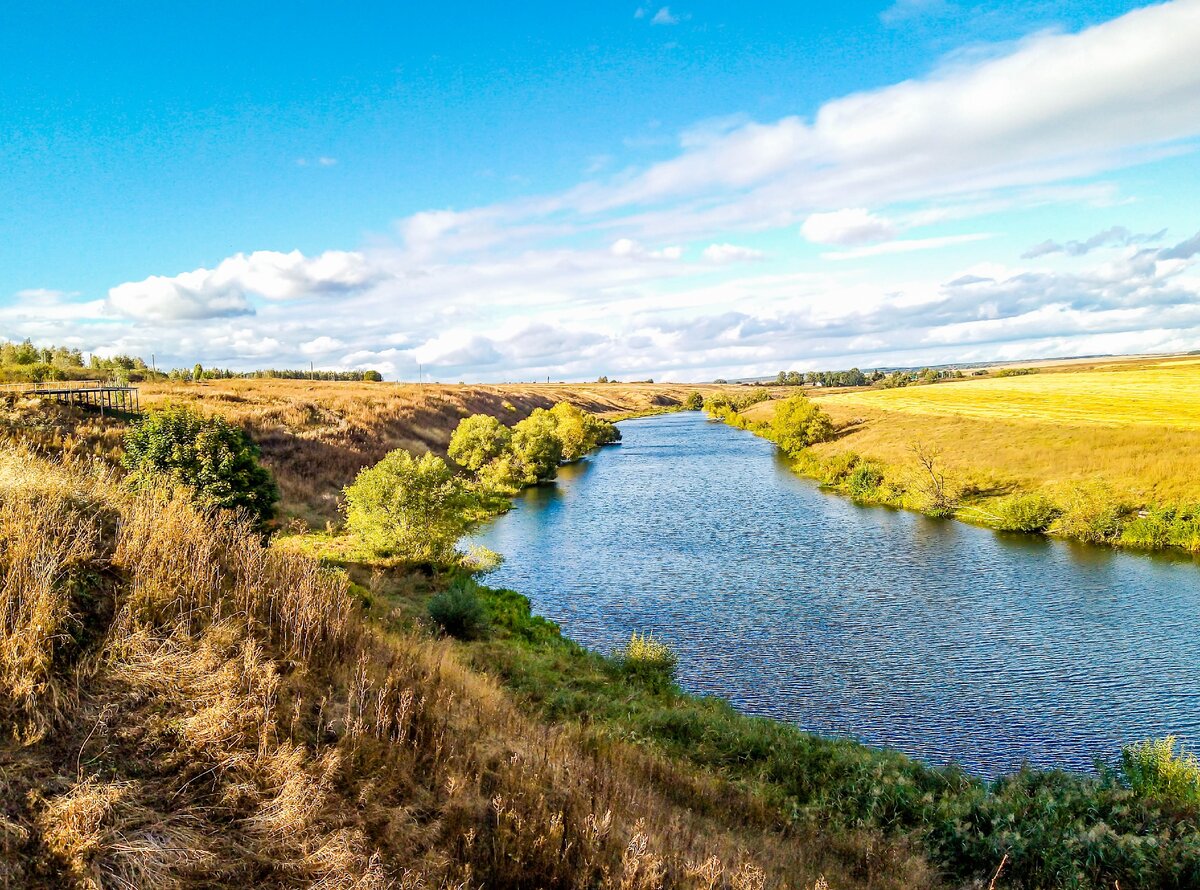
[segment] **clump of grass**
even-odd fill
[[[1034,533],[1045,532],[1063,512],[1048,496],[1038,493],[1012,495],[990,502],[986,508],[992,519],[995,527],[1001,530]]]
[[[488,619],[484,604],[478,593],[476,585],[469,579],[458,579],[445,590],[437,594],[430,600],[428,608],[430,617],[441,630],[452,637],[466,640],[477,639],[485,635],[488,627]]]
[[[885,479],[885,474],[880,466],[872,462],[861,462],[856,465],[846,481],[846,487],[849,494],[857,500],[868,500],[876,497]]]
[[[655,690],[669,689],[673,685],[678,664],[678,656],[668,645],[656,639],[650,634],[641,634],[634,632],[629,640],[617,653],[616,657],[627,675]]]
[[[1123,518],[1129,510],[1114,494],[1109,487],[1099,483],[1074,486],[1069,490],[1062,506],[1062,512],[1048,529],[1054,534],[1094,544],[1112,544],[1117,542],[1121,535]]]

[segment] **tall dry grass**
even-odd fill
[[[450,642],[368,626],[344,577],[295,554],[277,552],[237,521],[202,515],[180,498],[128,493],[100,473],[8,452],[0,457],[0,615],[0,708],[12,730],[0,744],[0,887],[382,887],[723,888],[808,887],[827,875],[836,887],[920,887],[934,883],[919,859],[866,842],[791,833],[759,798],[722,780],[580,727],[551,726],[525,714],[493,681],[460,663]]]

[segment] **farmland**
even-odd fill
[[[1049,369],[1037,373],[895,389],[813,394],[840,430],[836,439],[812,449],[825,460],[852,452],[896,467],[911,461],[914,443],[937,453],[947,468],[977,488],[1003,493],[1044,488],[1059,489],[1083,483],[1100,484],[1134,505],[1200,500],[1200,361],[1190,358],[1125,360]],[[773,403],[767,401],[744,412],[749,419],[762,422],[773,416]]]

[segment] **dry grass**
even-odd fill
[[[940,453],[948,469],[980,490],[1065,490],[1086,482],[1100,482],[1131,504],[1200,501],[1200,360],[1174,360],[1125,362],[1018,377],[994,378],[882,391],[862,391],[818,397],[842,432],[837,440],[814,448],[822,458],[851,451],[899,468],[911,462],[911,446],[916,441]],[[745,412],[754,420],[767,420],[773,410],[770,402]]]
[[[245,426],[262,449],[264,461],[280,485],[286,511],[317,525],[337,518],[337,501],[341,490],[361,468],[378,462],[387,452],[400,447],[415,453],[430,451],[443,453],[459,420],[472,413],[493,414],[511,425],[538,409],[566,400],[585,410],[608,417],[676,406],[692,391],[714,388],[667,384],[604,384],[469,386],[263,380],[214,380],[199,384],[143,384],[140,394],[143,408],[170,401],[191,404]]]
[[[836,888],[933,886],[927,868],[873,837],[832,839],[792,831],[760,799],[719,778],[579,727],[549,725],[524,714],[495,682],[461,663],[452,644],[415,633],[385,632],[366,622],[345,577],[296,554],[276,552],[243,527],[202,517],[182,500],[127,493],[99,474],[11,452],[0,455],[0,556],[6,581],[0,591],[0,724],[10,729],[0,741],[0,886],[124,888],[201,887],[522,887],[717,888],[810,887],[824,877]]]

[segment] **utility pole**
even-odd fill
[[[314,365],[313,361],[310,361],[310,381],[315,380],[315,372]]]

